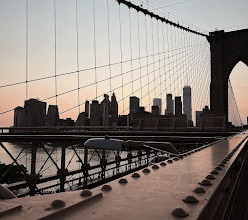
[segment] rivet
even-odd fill
[[[192,195],[191,195],[189,196],[188,196],[182,200],[186,203],[197,203],[200,201],[196,199],[197,198]]]
[[[224,164],[228,163],[225,161],[220,162],[223,164]]]
[[[127,184],[129,182],[125,179],[123,178],[119,180],[119,183],[122,184]]]
[[[160,165],[162,166],[166,166],[166,163],[165,162],[161,162]]]
[[[205,186],[209,186],[213,184],[208,180],[204,179],[206,180],[204,180],[198,184]]]
[[[181,155],[180,153],[179,158],[182,159],[183,157],[182,153]]]
[[[187,155],[191,155],[191,152],[188,152]]]
[[[173,163],[173,160],[170,159],[166,161],[169,163]]]
[[[51,204],[51,206],[56,208],[60,208],[65,206],[65,202],[64,201],[60,199],[58,199],[54,200]]]
[[[226,166],[222,163],[220,163],[219,166],[224,167]]]
[[[196,190],[195,188],[193,192],[198,193],[205,193],[206,192],[205,189],[204,189],[201,187],[197,187]]]
[[[174,157],[173,159],[174,161],[178,161],[180,159],[178,157]]]
[[[172,215],[176,217],[187,217],[189,215],[184,209],[180,208],[177,208],[172,211]]]
[[[150,173],[151,171],[147,168],[145,168],[145,170],[144,168],[142,172],[145,173]]]
[[[140,176],[140,174],[138,173],[133,173],[132,176],[134,178],[139,178]]]
[[[217,170],[222,170],[222,168],[218,166],[214,169]]]
[[[89,190],[83,190],[80,194],[80,196],[85,197],[93,195],[91,194],[93,193]]]
[[[101,189],[103,191],[111,191],[112,189],[113,188],[109,185],[103,185]]]
[[[210,173],[213,174],[218,174],[220,173],[216,170],[214,170]]]
[[[154,165],[153,164],[152,169],[158,169],[160,168],[156,165]]]
[[[209,175],[205,177],[207,178],[205,179],[216,179],[213,175]]]

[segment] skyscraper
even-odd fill
[[[158,106],[159,108],[159,115],[161,115],[161,113],[162,103],[160,98],[154,98],[153,101],[153,106]]]
[[[100,106],[98,101],[97,100],[93,100],[91,105],[90,106],[90,126],[100,126]]]
[[[140,99],[138,97],[134,96],[130,97],[129,109],[130,115],[130,123],[132,124],[133,117],[134,113],[140,112],[139,111],[139,105]]]
[[[173,105],[172,94],[167,94],[166,101],[166,109],[167,111],[166,110],[167,115],[173,115]]]
[[[59,117],[58,106],[56,105],[49,105],[45,121],[45,126],[56,126],[58,121],[59,121]]]
[[[182,107],[181,96],[177,96],[176,98],[175,96],[175,115],[181,115],[182,113]]]
[[[110,110],[110,106],[109,95],[108,94],[104,94],[104,99],[101,103],[101,112],[102,126],[107,126],[111,125],[109,123]]]
[[[89,101],[86,101],[85,104],[85,109],[86,117],[89,117],[90,116],[89,111]]]
[[[183,113],[187,115],[187,122],[192,121],[192,109],[191,94],[191,87],[189,86],[185,86],[183,89]]]
[[[115,126],[117,126],[118,118],[118,103],[116,99],[115,93],[113,93],[111,97],[110,112],[110,125]]]
[[[24,106],[25,116],[24,123],[26,127],[36,127],[43,126],[45,125],[46,109],[46,102],[42,102],[36,99],[30,99],[25,101]]]

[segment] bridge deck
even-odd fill
[[[131,220],[144,219],[178,219],[172,215],[172,211],[176,208],[183,208],[189,215],[186,219],[197,219],[211,197],[216,190],[227,171],[241,150],[245,143],[248,133],[243,133],[218,142],[209,147],[203,149],[172,163],[169,163],[165,166],[161,166],[156,170],[149,167],[151,171],[148,175],[140,171],[140,178],[134,178],[129,175],[124,178],[129,182],[126,184],[121,184],[116,180],[109,183],[112,188],[110,192],[102,192],[100,187],[92,189],[93,195],[99,195],[83,202],[80,196],[80,191],[76,191],[57,194],[33,197],[2,201],[1,203],[21,204],[23,207],[22,211],[18,211],[14,214],[5,216],[1,219],[29,219],[40,218],[54,213],[62,219],[97,219],[127,219]],[[197,194],[192,191],[196,188],[200,186],[199,184],[229,153],[238,146],[240,146],[223,169],[219,171],[219,175],[216,175],[216,179],[211,181],[214,185],[202,187],[207,191],[203,194]],[[65,208],[46,210],[54,199],[60,199],[64,200],[66,204]],[[199,203],[193,204],[187,204],[182,201],[187,195],[194,195],[199,201]],[[53,219],[53,215],[46,219]]]

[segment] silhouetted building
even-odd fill
[[[110,110],[110,125],[113,126],[117,126],[118,120],[118,103],[116,99],[115,93],[113,93],[111,97]]]
[[[78,117],[75,123],[75,126],[88,126],[88,114],[85,112],[81,112],[78,116]]]
[[[166,99],[166,115],[173,115],[173,103],[172,94],[167,94]]]
[[[159,98],[154,98],[153,101],[153,106],[158,106],[159,108],[159,115],[161,115],[162,103],[161,99]]]
[[[101,123],[102,121],[101,125],[104,126],[109,126],[110,124],[109,118],[110,116],[110,106],[109,95],[105,94],[104,95],[104,99],[101,103]]]
[[[192,121],[192,108],[191,93],[191,87],[189,86],[185,86],[183,89],[183,113],[188,116],[187,117],[188,123],[190,120],[190,124]]]
[[[91,116],[90,115],[89,108],[89,101],[86,101],[85,104],[85,112],[87,117]]]
[[[58,122],[59,118],[58,106],[56,105],[49,105],[45,121],[45,126],[56,126]]]
[[[196,127],[200,127],[200,115],[204,112],[200,111],[196,111],[195,113],[196,119]]]
[[[132,125],[133,115],[138,112],[139,112],[140,99],[137,97],[133,96],[131,98],[130,96],[129,108],[130,118],[130,122]]]
[[[128,123],[129,117],[129,115],[119,115],[118,120],[118,126],[127,126],[129,122]]]
[[[159,106],[152,106],[152,114],[155,115],[159,116],[160,114],[160,110]]]
[[[175,97],[175,115],[181,115],[182,113],[182,105],[181,98],[182,97],[179,96]]]
[[[30,100],[26,100],[24,105],[25,115],[24,123],[26,127],[34,127],[45,126],[46,110],[46,103],[44,102],[42,102],[36,99],[28,99]]]
[[[59,119],[58,124],[58,126],[66,126],[64,127],[69,126],[74,126],[74,120],[70,119],[72,118],[67,118],[65,119]]]
[[[93,100],[91,105],[90,106],[90,126],[100,126],[100,106],[98,101],[97,100]]]
[[[25,126],[24,122],[25,112],[23,107],[18,106],[18,108],[17,106],[14,110],[14,127],[23,127]]]
[[[205,106],[202,111],[205,115],[206,114],[210,113],[209,107],[207,106]]]

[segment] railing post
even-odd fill
[[[85,186],[87,185],[88,173],[88,167],[89,169],[88,164],[88,149],[89,148],[85,147],[84,154],[84,165],[83,170],[84,168],[83,173],[84,177],[83,178],[83,185]]]
[[[29,180],[29,186],[30,192],[30,196],[34,196],[35,195],[36,183],[36,159],[37,147],[37,143],[33,143],[31,147],[31,174]]]
[[[60,177],[60,192],[64,192],[65,190],[64,186],[66,177],[65,172],[65,148],[66,150],[65,146],[62,146],[61,153],[61,162]]]

